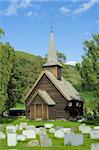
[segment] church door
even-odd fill
[[[41,104],[37,104],[36,107],[36,119],[42,119],[42,105]]]

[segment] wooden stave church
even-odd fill
[[[37,80],[33,86],[27,94],[25,99],[26,109],[26,117],[32,119],[41,119],[45,120],[54,119],[59,119],[66,118],[64,119],[76,118],[83,115],[83,100],[80,96],[78,92],[76,90],[71,84],[70,82],[65,80],[61,75],[61,73],[62,65],[58,62],[57,57],[57,53],[54,46],[54,40],[53,31],[51,31],[50,36],[50,45],[49,49],[47,62],[43,65],[43,70]]]

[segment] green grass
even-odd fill
[[[12,108],[14,108],[25,109],[26,109],[25,104],[20,103],[16,103],[16,106]]]
[[[90,147],[91,143],[99,143],[99,140],[90,140],[90,136],[88,135],[84,135],[84,144],[80,146],[64,146],[64,141],[65,140],[61,139],[54,138],[53,134],[48,134],[49,137],[52,138],[53,146],[49,147],[27,147],[27,145],[28,141],[31,141],[29,140],[25,141],[26,142],[18,142],[17,146],[15,147],[8,147],[6,141],[7,140],[0,140],[0,150],[7,150],[11,149],[24,150],[22,149],[27,150],[66,150],[64,149],[69,150],[90,150]],[[12,125],[19,124],[21,122],[27,122],[29,124],[40,125],[44,125],[44,123],[49,122],[50,121],[47,121],[35,121],[24,118],[26,117],[21,117],[19,118],[10,119],[12,118],[5,120],[7,119],[2,119],[2,120],[1,124],[2,123],[4,127],[4,131],[5,131],[6,125],[9,124],[14,124]],[[68,127],[72,128],[75,133],[79,133],[78,128],[80,124],[81,123],[75,122],[65,121],[61,120],[57,120],[55,121],[51,121],[50,122],[52,122],[55,126],[59,126]],[[39,136],[37,136],[37,139],[39,139]],[[93,125],[89,125],[92,127],[93,127]]]

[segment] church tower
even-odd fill
[[[51,74],[52,72],[54,76],[59,80],[61,80],[61,71],[62,65],[58,62],[57,57],[57,52],[54,46],[54,35],[52,29],[52,28],[51,26],[50,40],[50,47],[49,48],[47,61],[43,66],[44,70],[47,70],[51,72]]]

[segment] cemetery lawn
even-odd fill
[[[80,146],[64,146],[64,141],[65,140],[61,139],[54,138],[54,135],[48,133],[48,136],[53,139],[52,140],[53,146],[47,147],[27,147],[27,145],[28,141],[31,141],[29,140],[25,141],[26,142],[18,142],[17,146],[15,147],[8,147],[6,141],[7,140],[1,140],[0,138],[0,150],[12,150],[10,149],[17,150],[66,150],[64,149],[69,150],[90,150],[90,147],[91,143],[99,143],[99,140],[90,140],[90,135],[88,134],[89,135],[84,135],[84,144]],[[68,127],[72,128],[75,133],[81,133],[78,130],[78,128],[80,124],[81,123],[75,122],[65,121],[61,120],[53,121],[35,121],[27,119],[25,117],[22,117],[18,118],[10,119],[0,118],[0,124],[3,124],[4,128],[4,133],[5,131],[5,129],[8,124],[14,124],[12,125],[20,124],[20,122],[27,122],[29,124],[40,125],[44,125],[44,123],[48,122],[52,123],[56,126],[59,126]],[[93,124],[89,125],[93,128]],[[37,136],[37,139],[39,139],[39,136]],[[18,133],[21,134],[21,132]]]

